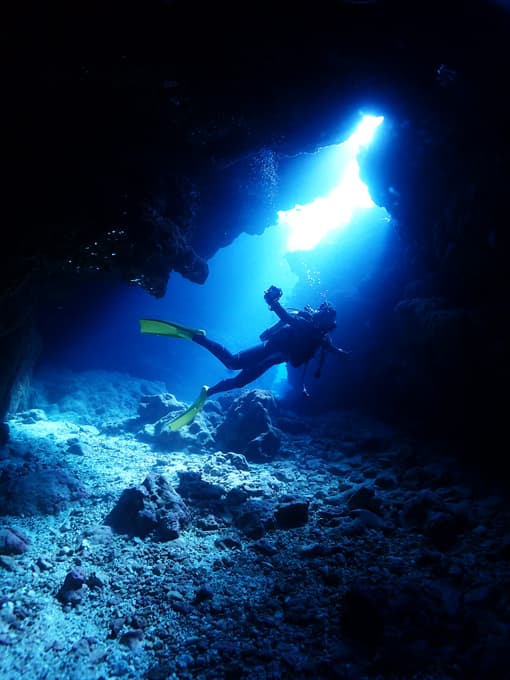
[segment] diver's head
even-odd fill
[[[327,332],[335,328],[336,326],[336,310],[329,302],[323,302],[313,314],[313,324],[322,331]]]

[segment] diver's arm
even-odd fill
[[[326,335],[323,339],[322,346],[326,351],[346,358],[352,353],[334,345],[330,336]]]
[[[296,326],[303,323],[303,319],[291,314],[282,306],[278,300],[275,300],[269,305],[271,310],[276,313],[280,320],[287,324],[292,326]]]
[[[330,336],[329,335],[325,335],[322,340],[320,347],[320,355],[319,364],[314,374],[315,378],[320,378],[325,360],[326,352],[329,352],[340,356],[345,359],[352,353],[334,345]]]
[[[264,298],[270,309],[276,313],[280,320],[289,325],[293,326],[298,325],[299,321],[296,315],[292,315],[280,304],[279,300],[282,295],[282,290],[272,285],[269,289],[264,292]]]

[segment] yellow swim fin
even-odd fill
[[[190,340],[197,335],[205,336],[205,331],[200,329],[189,328],[179,324],[171,322],[153,319],[140,319],[140,329],[142,333],[179,338]]]
[[[175,431],[192,422],[196,415],[202,408],[208,397],[208,386],[203,386],[199,395],[195,402],[185,411],[180,415],[169,422],[167,426],[171,431]]]

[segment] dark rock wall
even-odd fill
[[[398,413],[417,413],[423,427],[433,430],[438,421],[455,435],[463,435],[464,446],[475,457],[494,453],[504,428],[505,408],[501,398],[509,379],[508,286],[505,261],[508,250],[508,235],[504,225],[507,211],[505,186],[508,180],[509,148],[504,136],[509,104],[503,101],[501,110],[496,102],[508,63],[502,52],[503,36],[508,34],[508,20],[496,27],[478,14],[479,27],[471,47],[456,60],[457,70],[440,71],[427,108],[382,129],[383,142],[367,153],[362,175],[370,185],[374,200],[389,209],[398,233],[407,248],[406,256],[413,274],[402,292],[402,300],[395,305],[396,331],[392,366],[397,372],[401,386],[400,398],[395,405]]]

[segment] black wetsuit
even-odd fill
[[[320,347],[332,352],[342,352],[332,344],[330,336],[324,331],[313,325],[311,313],[304,311],[292,315],[277,302],[271,304],[271,309],[278,315],[280,322],[260,335],[262,342],[250,348],[234,354],[223,346],[203,335],[193,336],[193,341],[207,349],[229,369],[241,371],[236,376],[219,382],[208,390],[209,395],[242,387],[252,382],[274,365],[288,363],[295,367],[302,365],[311,359]]]

